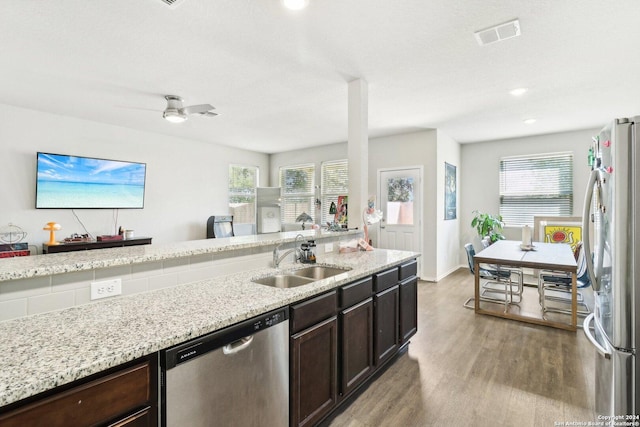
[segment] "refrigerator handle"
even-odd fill
[[[594,313],[592,313],[587,316],[583,322],[583,330],[585,334],[588,339],[594,346],[599,353],[607,359],[611,359],[611,352],[609,352],[602,346],[598,343],[591,331],[590,324],[594,321],[595,317]]]
[[[582,221],[583,245],[588,275],[595,292],[600,292],[600,284],[595,275],[592,255],[592,251],[590,243],[590,229],[589,225],[590,211],[592,201],[594,186],[599,175],[597,169],[593,169],[590,174],[584,201]]]

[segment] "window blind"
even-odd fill
[[[322,196],[321,201],[321,223],[325,224],[334,220],[334,215],[329,213],[329,210],[332,202],[338,207],[338,196],[344,195],[348,195],[348,162],[345,158],[344,160],[328,161],[322,163],[321,168],[321,192]]]
[[[229,208],[230,212],[233,216],[233,220],[235,224],[246,223],[255,223],[255,219],[256,188],[258,185],[258,168],[254,166],[229,165]]]
[[[282,191],[282,223],[295,223],[298,216],[304,212],[314,220],[314,194],[315,168],[314,164],[301,165],[285,167],[281,167],[279,171],[279,180]]]
[[[533,216],[571,216],[573,212],[573,155],[569,152],[564,152],[529,156],[505,157],[500,160],[500,214],[507,226],[514,226],[533,225]]]

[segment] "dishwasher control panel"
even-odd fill
[[[256,317],[200,337],[168,349],[162,352],[161,363],[164,369],[170,369],[178,365],[201,355],[225,346],[236,341],[246,338],[260,331],[288,320],[288,308],[282,308]]]
[[[277,312],[272,314],[267,316],[268,317],[261,318],[255,321],[253,327],[254,331],[258,331],[267,327],[269,327],[279,323],[287,319],[282,310]]]

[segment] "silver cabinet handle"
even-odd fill
[[[241,351],[245,349],[251,345],[254,336],[248,336],[224,346],[223,349],[223,354],[227,355],[231,355],[236,354]]]

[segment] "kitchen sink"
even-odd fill
[[[320,280],[335,276],[351,269],[349,268],[340,268],[317,265],[295,270],[289,272],[276,274],[260,278],[252,279],[252,282],[268,286],[280,288],[291,288],[301,286]]]
[[[287,274],[276,274],[269,276],[252,280],[253,282],[264,285],[269,286],[280,288],[291,288],[308,284],[315,280],[309,278]]]
[[[339,274],[344,273],[350,269],[339,268],[326,266],[311,266],[301,269],[292,271],[290,274],[297,276],[308,278],[315,280],[320,280],[335,276]]]

